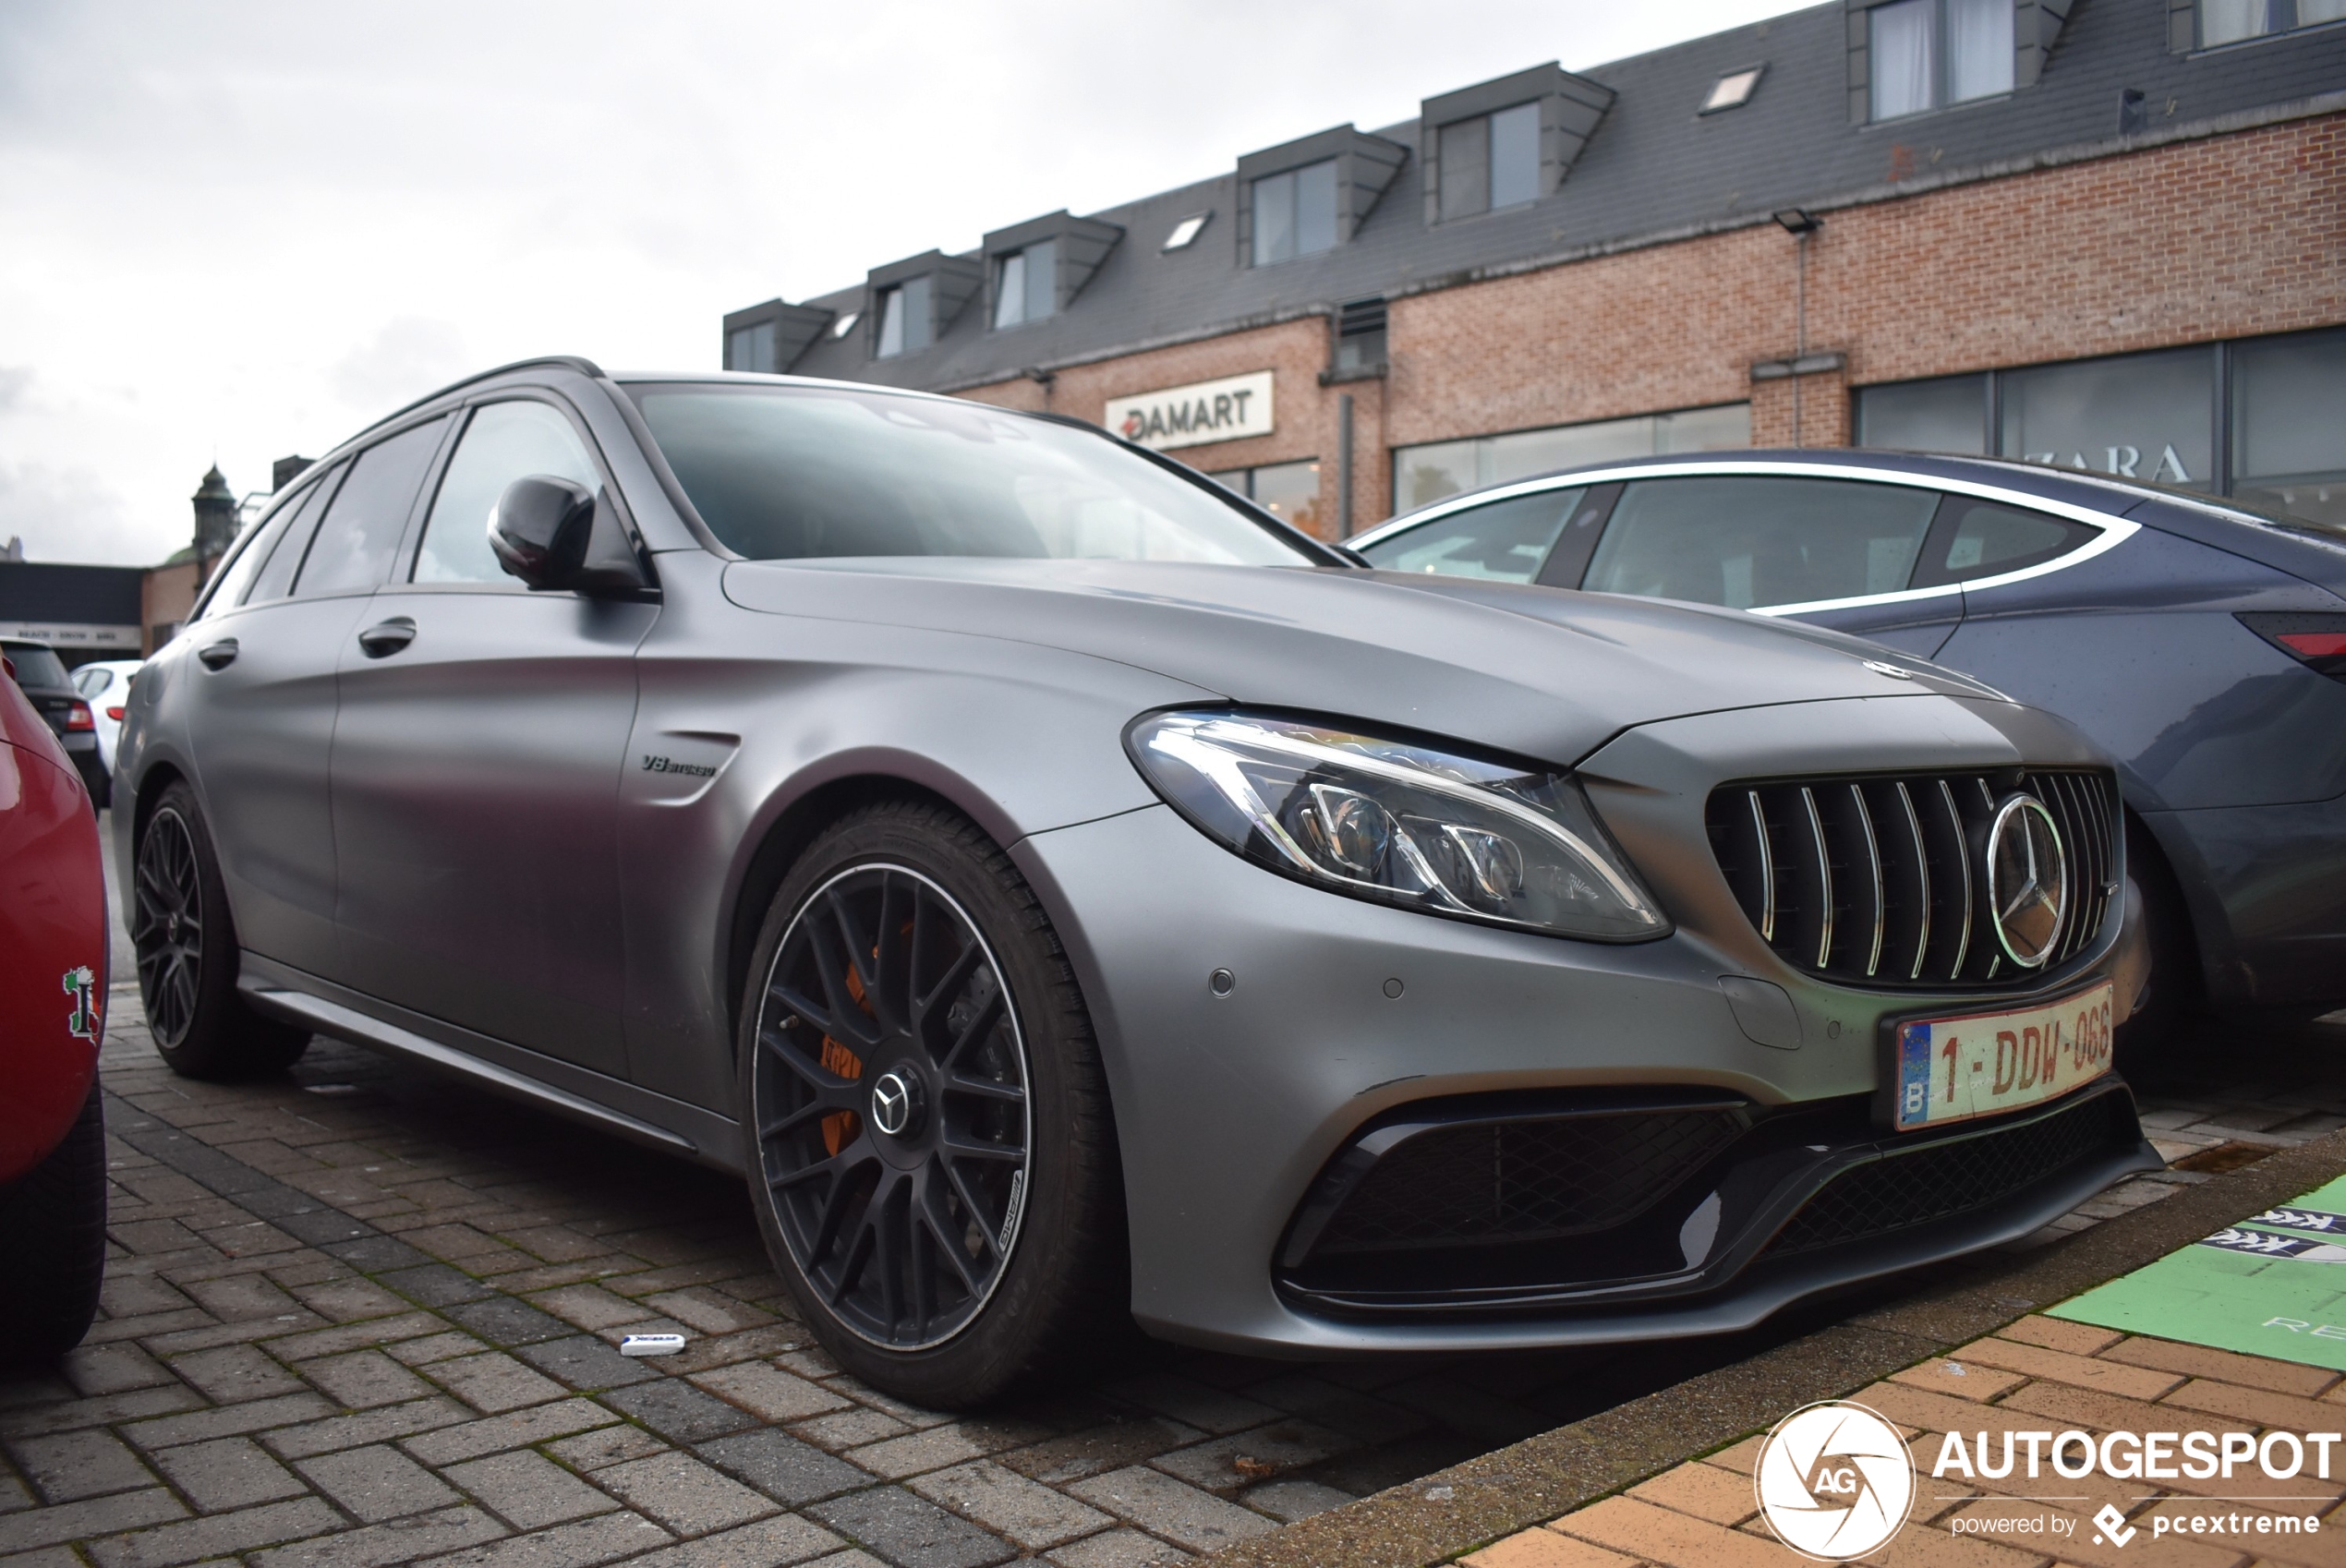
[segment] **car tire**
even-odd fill
[[[1062,1374],[1132,1336],[1119,1165],[1105,1076],[1078,983],[1042,905],[1003,850],[969,820],[937,804],[897,801],[860,808],[818,835],[780,884],[756,938],[736,1053],[750,1193],[764,1240],[806,1324],[839,1364],[878,1389],[927,1407],[966,1409],[1045,1375]]]
[[[193,790],[182,780],[165,787],[139,830],[134,859],[134,886],[128,892],[139,982],[151,1036],[162,1059],[177,1075],[200,1080],[226,1080],[282,1071],[307,1050],[310,1031],[258,1013],[237,993],[238,947],[218,860]]]
[[[2121,1070],[2139,1078],[2154,1077],[2171,1062],[2205,1007],[2205,993],[2196,945],[2180,887],[2147,831],[2129,814],[2125,822],[2128,873],[2140,897],[2151,963],[2147,992],[2132,1016],[2113,1032],[2113,1060]]]
[[[0,1194],[0,1366],[20,1368],[46,1363],[81,1342],[94,1318],[103,1272],[107,1193],[103,1109],[99,1086],[93,1080],[81,1113],[54,1151]]]

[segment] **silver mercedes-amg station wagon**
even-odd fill
[[[213,1077],[283,1067],[316,1031],[410,1057],[745,1177],[774,1261],[825,1346],[868,1381],[921,1402],[966,1405],[1114,1342],[1116,1323],[1236,1351],[1311,1354],[1596,1344],[1737,1329],[1800,1297],[2025,1235],[2123,1174],[2155,1165],[2109,1045],[2146,982],[2110,766],[2066,725],[1965,678],[1846,637],[1725,610],[1364,568],[1182,467],[1076,422],[861,386],[751,376],[623,376],[555,358],[490,371],[399,411],[315,464],[237,541],[191,621],[136,683],[118,754],[115,829],[153,1038],[175,1070]]]

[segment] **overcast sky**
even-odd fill
[[[925,249],[973,247],[983,232],[1065,206],[1080,213],[1216,174],[1245,151],[1349,120],[1368,128],[1410,117],[1420,98],[1552,59],[1583,68],[1790,8],[1780,1],[1297,0],[801,4],[502,0],[188,4],[182,0],[0,0],[0,545],[20,534],[31,560],[151,563],[188,540],[196,483],[215,459],[238,494],[266,488],[272,457],[321,452],[391,408],[469,371],[535,354],[580,353],[617,368],[713,367],[722,312],[777,296],[794,300],[857,282],[869,267]]]

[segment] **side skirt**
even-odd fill
[[[741,1170],[738,1124],[710,1111],[525,1048],[391,1006],[252,952],[240,953],[239,992],[256,1009],[325,1034],[397,1055],[629,1140],[732,1173]]]

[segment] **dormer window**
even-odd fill
[[[1333,158],[1252,181],[1253,263],[1258,266],[1328,251],[1337,244],[1337,163]]]
[[[1095,219],[1075,217],[1063,210],[986,234],[982,246],[986,295],[984,320],[992,330],[1002,330],[1049,318],[1068,310],[1123,237],[1121,226]]]
[[[1432,224],[1534,202],[1556,193],[1614,99],[1614,90],[1549,64],[1422,101],[1420,114],[1425,222]]]
[[[929,346],[932,318],[932,283],[925,274],[881,290],[876,307],[880,313],[875,356],[885,359],[920,351]]]
[[[1237,209],[1236,248],[1241,263],[1260,266],[1327,252],[1356,235],[1408,157],[1407,148],[1346,125],[1240,158],[1237,173],[1241,196]]]
[[[2338,0],[2198,0],[2198,44],[2207,48],[2346,18],[2346,6]]]
[[[2013,0],[1894,0],[1872,7],[1867,14],[1867,67],[1870,94],[1870,119],[1884,121],[2013,90],[2015,48]]]
[[[725,370],[772,374],[779,369],[776,354],[776,325],[769,320],[728,332],[725,335]]]
[[[1439,193],[1439,217],[1445,221],[1533,201],[1539,194],[1539,104],[1528,103],[1439,127],[1438,151],[1442,174]]]
[[[1057,245],[1046,240],[996,259],[993,327],[1001,329],[1048,317],[1056,312]]]
[[[729,371],[773,374],[787,372],[813,344],[834,326],[834,312],[820,306],[793,306],[776,299],[726,315],[723,323],[723,368]]]

